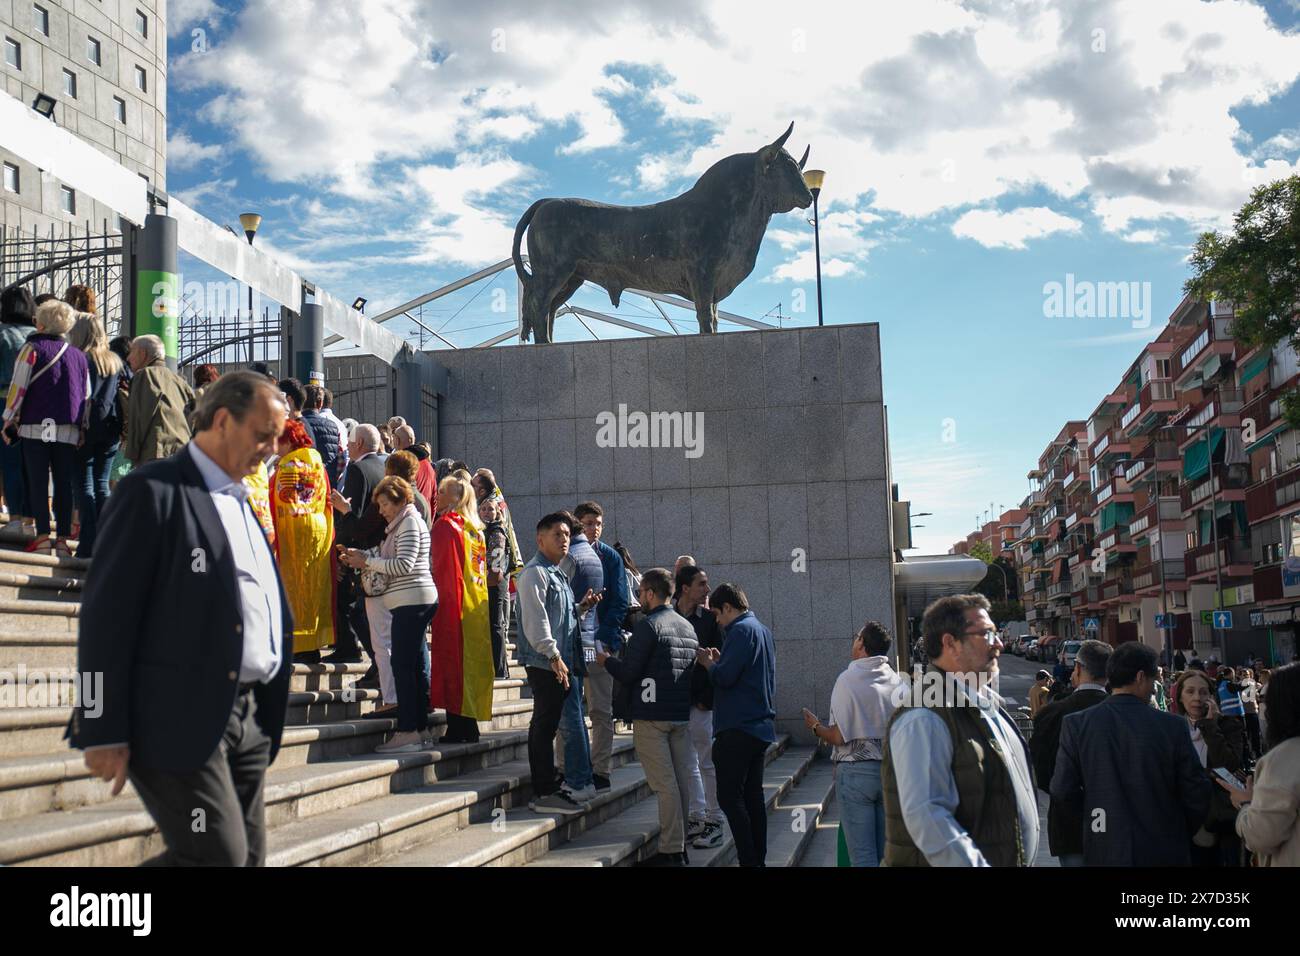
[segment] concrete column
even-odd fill
[[[177,331],[178,327],[180,294],[177,270],[177,221],[167,216],[153,213],[146,216],[144,227],[134,235],[135,260],[132,275],[132,307],[129,312],[132,337],[148,334],[158,335],[163,340],[168,368],[176,370],[178,358]]]
[[[323,351],[324,325],[324,310],[320,304],[303,304],[301,314],[292,318],[292,360],[290,364],[292,375],[305,385],[314,383],[325,385],[325,367]]]
[[[394,414],[403,418],[412,426],[421,440],[428,440],[432,443],[436,440],[436,436],[421,435],[423,367],[418,357],[405,351],[396,358],[392,367],[395,381],[394,398]]]

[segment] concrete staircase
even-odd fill
[[[367,718],[379,703],[379,691],[354,688],[366,665],[295,665],[282,748],[265,782],[269,865],[511,866],[516,865],[606,866],[632,864],[653,854],[658,831],[656,806],[627,734],[615,735],[611,788],[579,816],[539,815],[526,809],[532,791],[527,759],[527,728],[533,706],[522,666],[514,664],[507,679],[495,681],[493,719],[479,722],[482,740],[472,745],[449,745],[413,754],[377,755],[372,750],[395,731],[395,719]],[[24,554],[19,541],[0,538],[0,777],[0,865],[138,866],[163,850],[162,839],[129,784],[119,797],[109,798],[110,784],[89,777],[80,754],[62,739],[74,696],[79,597],[87,563],[64,557]],[[769,814],[769,865],[795,865],[806,849],[830,797],[829,765],[783,737],[769,752],[766,779]],[[692,865],[727,865],[735,860],[730,835],[720,849],[691,852]],[[434,713],[435,733],[445,722],[445,713]]]

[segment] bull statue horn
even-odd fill
[[[800,160],[798,162],[798,166],[801,171],[803,170],[808,159],[809,158],[811,146],[809,144]]]
[[[792,133],[794,126],[794,122],[792,121],[786,131],[775,141],[771,144],[762,148],[760,155],[762,161],[765,166],[773,162]]]

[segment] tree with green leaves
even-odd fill
[[[1248,347],[1263,346],[1271,348],[1286,338],[1300,347],[1300,175],[1294,175],[1254,189],[1249,199],[1235,215],[1232,233],[1225,235],[1215,231],[1203,233],[1196,242],[1190,259],[1193,275],[1185,284],[1184,291],[1200,300],[1223,300],[1233,302],[1235,313],[1232,328],[1234,339]]]
[[[969,551],[969,556],[977,558],[987,564],[991,564],[993,559],[991,549],[989,545],[986,541],[980,540],[971,545]]]

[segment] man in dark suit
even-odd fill
[[[262,865],[266,857],[263,779],[278,751],[285,718],[292,663],[292,618],[268,541],[248,501],[243,479],[272,453],[288,412],[275,384],[250,371],[226,374],[208,387],[195,412],[195,439],[175,455],[137,467],[119,483],[107,507],[83,594],[78,653],[79,673],[103,673],[102,710],[74,709],[68,735],[94,775],[113,782],[114,796],[129,779],[161,831],[168,848],[163,861],[179,865]]]
[[[382,443],[377,427],[367,424],[357,425],[348,447],[351,461],[344,473],[342,491],[331,490],[331,502],[335,510],[335,542],[348,548],[368,549],[377,546],[383,540],[386,523],[372,499],[374,489],[385,476],[385,457],[381,455]],[[334,652],[324,659],[324,663],[352,663],[361,661],[360,647],[364,646],[372,661],[371,668],[357,686],[378,686],[378,671],[374,663],[364,602],[357,572],[340,565],[341,574],[337,591],[338,624]]]
[[[1034,718],[1034,732],[1029,741],[1038,788],[1049,791],[1057,760],[1062,719],[1067,715],[1079,712],[1102,702],[1108,697],[1105,688],[1107,666],[1112,650],[1110,646],[1098,640],[1087,640],[1080,646],[1070,678],[1073,691],[1067,696],[1044,706]],[[1049,805],[1048,820],[1049,848],[1063,866],[1083,866],[1083,819],[1064,804],[1053,797]]]
[[[1051,785],[1051,796],[1082,816],[1085,866],[1188,866],[1192,836],[1207,819],[1212,787],[1201,766],[1184,719],[1160,711],[1149,704],[1157,667],[1157,651],[1136,641],[1120,645],[1112,654],[1106,672],[1113,693],[1104,703],[1063,718],[1059,753]]]

